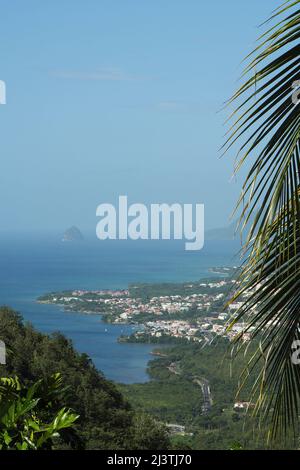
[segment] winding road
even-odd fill
[[[202,406],[202,410],[203,414],[207,414],[210,410],[212,405],[212,400],[209,382],[207,379],[194,377],[193,381],[198,385],[201,387],[202,392],[203,396],[203,400],[204,402]]]
[[[199,376],[194,376],[191,380],[199,386],[200,386],[202,391],[203,397],[202,413],[206,414],[210,411],[213,402],[211,393],[209,381],[207,379],[198,377]],[[182,375],[182,372],[179,367],[178,368],[179,364],[180,363],[172,362],[167,368],[170,372],[176,375]]]

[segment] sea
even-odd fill
[[[39,304],[36,300],[40,295],[50,292],[73,289],[86,289],[90,290],[127,288],[130,283],[153,283],[194,281],[215,276],[209,270],[214,267],[238,265],[239,244],[235,241],[207,241],[200,252],[185,251],[184,242],[178,241],[133,241],[129,240],[115,241],[111,240],[101,241],[91,236],[82,241],[62,242],[60,234],[54,233],[14,234],[0,233],[0,305],[8,305],[23,315],[24,322],[30,322],[37,330],[49,334],[59,331],[71,339],[76,349],[89,355],[98,369],[104,373],[106,377],[120,383],[140,383],[148,381],[147,367],[154,345],[118,343],[117,339],[122,333],[129,334],[137,327],[133,325],[112,325],[103,323],[101,315],[90,315],[66,312],[59,306]]]

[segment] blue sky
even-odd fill
[[[115,203],[119,195],[128,195],[129,202],[151,203],[172,202],[206,204],[206,228],[226,225],[243,179],[231,180],[234,154],[220,160],[219,150],[225,130],[223,123],[226,115],[218,112],[238,84],[242,59],[251,49],[259,33],[258,26],[280,2],[275,0],[225,0],[206,1],[202,0],[53,0],[45,2],[29,0],[14,0],[0,3],[1,26],[0,31],[0,79],[5,80],[7,88],[7,104],[0,107],[1,143],[0,204],[0,230],[63,230],[73,224],[85,229],[95,230],[96,222],[95,212],[98,204],[105,202]]]

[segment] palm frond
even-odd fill
[[[229,326],[243,319],[246,323],[246,328],[259,343],[256,353],[251,357],[245,375],[254,370],[257,375],[252,395],[256,402],[255,412],[268,419],[272,416],[271,438],[282,432],[286,435],[291,428],[297,433],[299,422],[300,390],[300,366],[292,363],[292,346],[295,340],[299,340],[300,312],[300,104],[295,105],[292,99],[293,85],[300,77],[300,0],[288,0],[274,14],[270,20],[276,23],[259,38],[260,43],[252,54],[248,56],[249,63],[245,70],[246,80],[228,103],[236,106],[229,119],[231,124],[224,147],[225,152],[239,144],[236,172],[247,162],[252,162],[236,208],[241,210],[240,231],[247,230],[247,236],[244,246],[245,261],[242,266],[237,290],[230,302],[243,299],[243,304]]]

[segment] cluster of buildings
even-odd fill
[[[105,314],[106,320],[113,323],[139,323],[144,325],[143,330],[137,331],[133,334],[136,340],[141,340],[146,337],[160,338],[166,336],[200,342],[204,339],[208,340],[215,336],[224,336],[231,340],[238,334],[242,334],[244,342],[250,340],[250,332],[243,333],[245,327],[243,323],[236,323],[229,332],[227,328],[228,321],[241,306],[242,302],[231,303],[227,311],[222,311],[222,307],[225,303],[229,291],[232,287],[233,279],[228,278],[222,280],[210,281],[188,285],[183,285],[178,289],[178,293],[171,295],[160,295],[141,298],[137,289],[137,296],[132,295],[132,291],[126,290],[101,290],[93,291],[75,290],[71,292],[49,294],[43,297],[42,302],[59,304],[64,306],[66,310]]]
[[[118,308],[119,312],[115,311],[115,315],[114,322],[116,323],[134,320],[138,320],[138,315],[142,313],[152,314],[156,317],[187,312],[192,308],[200,310],[209,310],[214,300],[213,296],[202,294],[194,294],[186,296],[177,295],[153,297],[146,301],[139,298],[121,298],[113,305]],[[225,295],[223,294],[219,294],[219,299]]]
[[[200,332],[198,328],[190,324],[189,322],[181,320],[160,320],[156,321],[150,321],[145,323],[145,328],[141,331],[137,331],[133,334],[137,339],[147,336],[158,338],[160,338],[163,336],[168,336],[180,339],[192,340],[195,341],[200,342],[203,340],[199,337],[197,337],[197,333]]]
[[[159,338],[168,336],[179,339],[185,339],[189,341],[199,342],[199,343],[203,341],[208,342],[215,336],[221,336],[233,340],[238,334],[242,334],[243,341],[246,342],[250,340],[251,336],[250,332],[244,332],[246,326],[242,323],[236,323],[228,332],[227,327],[229,317],[229,313],[213,313],[209,316],[202,318],[190,320],[163,320],[149,321],[145,322],[143,330],[133,333],[134,339],[151,338]]]

